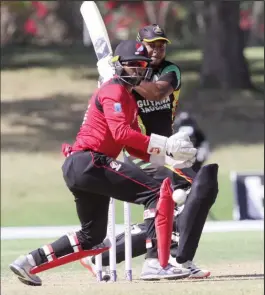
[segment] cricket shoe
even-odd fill
[[[92,258],[94,258],[90,256],[80,259],[80,262],[82,266],[83,266],[95,277],[97,276],[97,272],[96,265],[93,263]],[[110,279],[110,274],[109,267],[107,266],[103,266],[102,269],[102,280],[105,281],[109,281]]]
[[[182,264],[178,264],[175,258],[170,255],[169,262],[172,265],[176,267],[182,267],[190,270],[190,274],[189,278],[196,278],[200,279],[209,277],[211,273],[209,272],[211,271],[201,269],[197,266],[196,266],[194,262],[190,261],[188,261]]]
[[[188,269],[190,270],[190,274],[189,278],[192,279],[201,279],[209,277],[211,273],[210,272],[209,270],[200,269],[200,268],[195,265],[192,261],[188,261],[182,264],[182,266],[183,268]]]
[[[153,280],[170,279],[174,280],[181,279],[189,277],[190,273],[190,270],[182,268],[178,268],[170,264],[168,264],[165,268],[161,267],[161,266],[158,259],[151,258],[153,259],[146,259],[144,263],[140,279],[145,280]]]
[[[23,283],[27,285],[36,286],[41,286],[42,282],[40,278],[36,275],[30,273],[31,269],[36,266],[34,259],[31,254],[27,254],[29,255],[21,256],[12,263],[9,266],[11,270],[12,271],[17,275],[19,280]]]

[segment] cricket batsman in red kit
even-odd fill
[[[116,72],[114,78],[103,84],[93,95],[90,101],[82,124],[73,145],[64,144],[62,149],[66,158],[62,168],[65,183],[74,197],[77,213],[80,220],[81,228],[78,232],[66,234],[52,243],[41,247],[32,251],[28,254],[20,257],[10,264],[10,268],[22,283],[35,286],[40,286],[42,282],[37,273],[89,256],[93,256],[108,250],[111,246],[109,240],[105,239],[107,232],[108,212],[110,196],[116,199],[144,206],[144,219],[147,237],[149,241],[146,257],[142,271],[141,278],[145,280],[162,279],[178,279],[188,277],[190,271],[172,266],[168,262],[170,250],[172,227],[173,221],[167,216],[173,216],[174,204],[172,197],[172,186],[168,177],[162,183],[156,180],[128,164],[115,160],[124,147],[132,154],[144,160],[162,165],[173,160],[193,163],[197,152],[186,133],[177,133],[169,137],[153,134],[149,136],[141,134],[137,122],[137,105],[131,89],[144,80],[149,70],[148,66],[150,61],[147,51],[143,43],[132,40],[127,40],[120,43],[116,48],[113,60],[113,66]]]

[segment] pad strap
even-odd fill
[[[71,232],[67,234],[67,236],[71,245],[73,248],[74,252],[78,252],[82,251],[82,248],[79,242],[75,232]]]
[[[146,239],[146,249],[149,249],[153,247],[153,244],[151,239]]]
[[[56,259],[56,257],[53,249],[51,245],[49,243],[48,245],[44,245],[42,248],[47,258],[48,262],[50,262]]]
[[[155,209],[157,208],[153,208],[145,210],[144,211],[144,220],[148,219],[155,218],[157,210]]]

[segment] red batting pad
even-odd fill
[[[83,250],[79,252],[75,252],[55,259],[53,261],[42,264],[31,269],[30,273],[33,274],[34,274],[59,266],[75,261],[88,256],[94,256],[109,250],[109,247],[104,247],[106,248],[102,248],[90,250]]]
[[[157,205],[157,214],[155,218],[155,226],[157,238],[158,257],[161,267],[167,267],[170,254],[171,237],[173,228],[173,218],[174,208],[175,204],[172,198],[173,188],[172,190],[171,182],[170,178],[166,178],[163,182],[160,189],[160,196]]]

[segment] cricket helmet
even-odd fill
[[[138,41],[134,40],[127,40],[119,43],[115,50],[114,55],[112,59],[113,67],[114,65],[116,75],[122,80],[131,86],[135,86],[139,85],[141,81],[146,79],[150,75],[151,69],[148,64],[152,61],[148,56],[148,52],[144,44]],[[132,73],[128,73],[128,69],[132,69]]]

